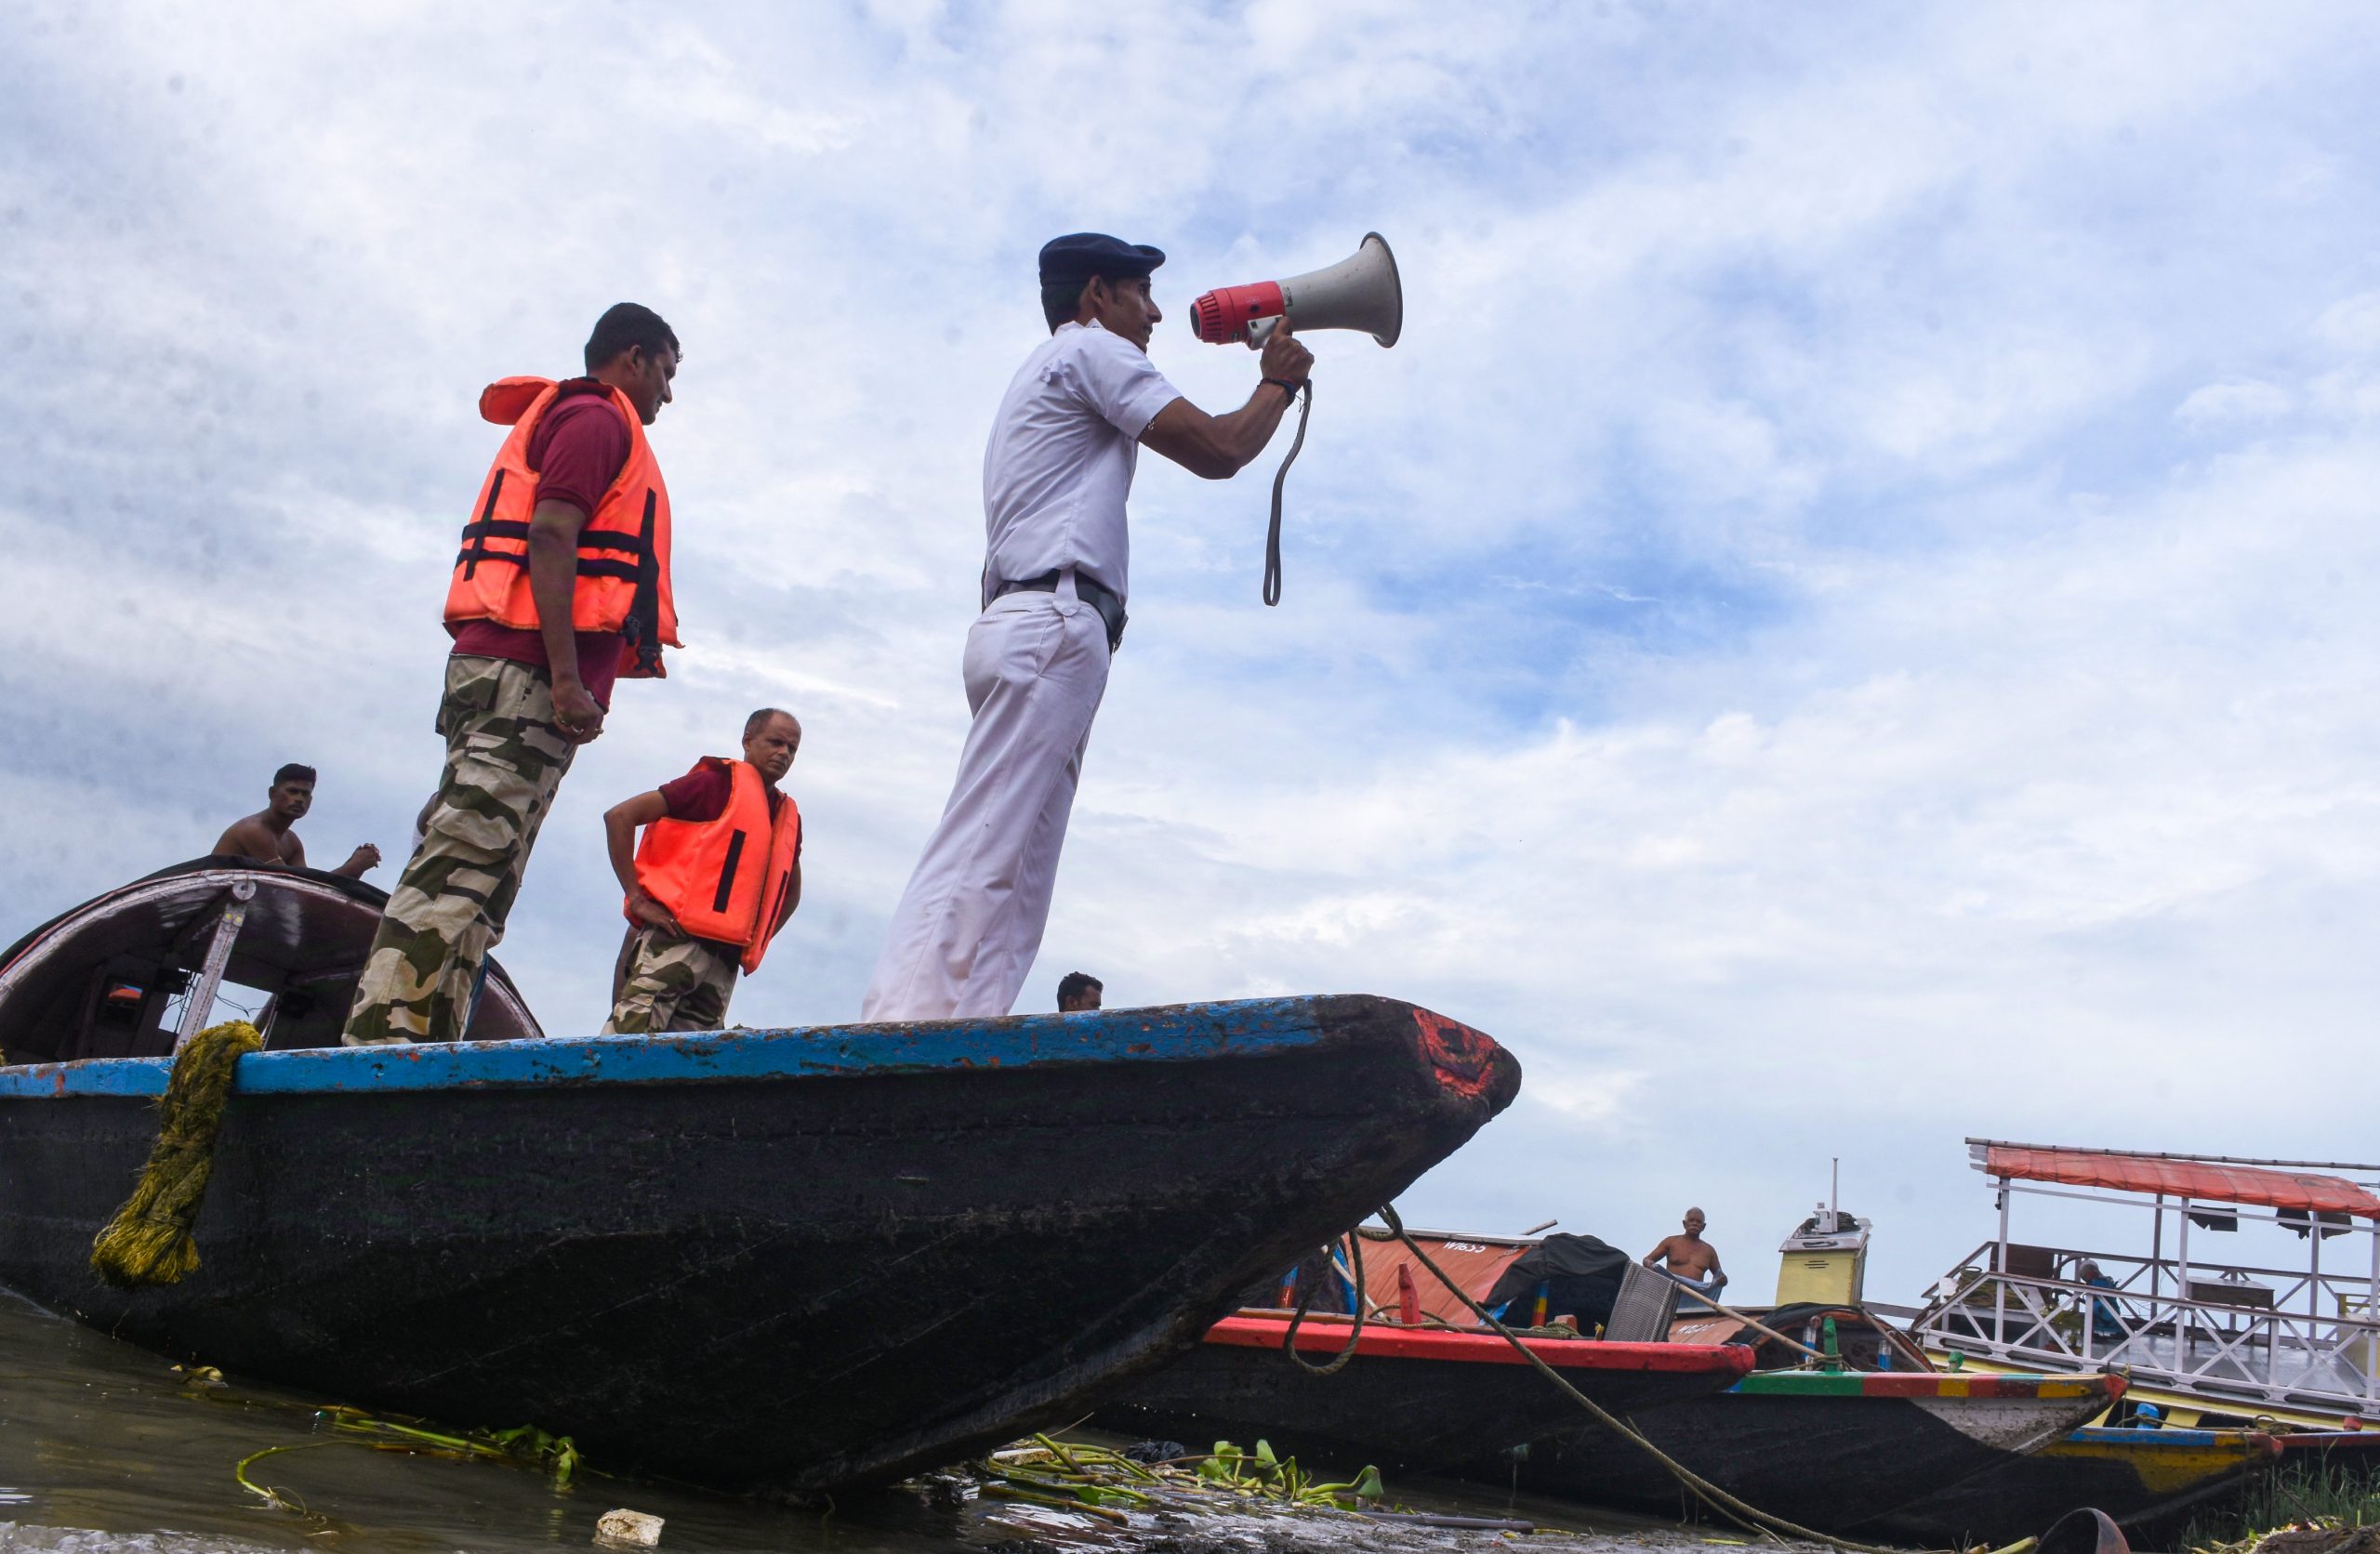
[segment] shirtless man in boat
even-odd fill
[[[310,810],[317,778],[314,768],[291,762],[275,772],[266,809],[232,823],[210,849],[215,856],[235,856],[294,868],[307,868],[305,849],[293,825]],[[368,842],[356,848],[346,861],[330,873],[356,879],[381,862],[379,849]]]
[[[1668,1236],[1641,1260],[1646,1268],[1665,1269],[1671,1277],[1713,1297],[1726,1283],[1715,1247],[1701,1238],[1707,1220],[1699,1207],[1689,1207],[1683,1219],[1683,1233]]]

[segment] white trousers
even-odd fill
[[[1103,618],[1062,582],[1060,593],[1021,591],[995,599],[970,629],[963,673],[973,719],[949,800],[899,903],[860,1012],[866,1022],[1010,1014],[1038,954],[1091,724],[1104,693],[1111,658]]]

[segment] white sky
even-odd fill
[[[1527,1065],[1523,1100],[1403,1201],[1409,1220],[1509,1231],[1550,1217],[1641,1250],[1696,1202],[1747,1292],[1842,1155],[1847,1205],[1880,1221],[1875,1294],[1906,1299],[1991,1228],[1963,1135],[2300,1156],[2367,1155],[2379,877],[2373,497],[2380,485],[2380,232],[2370,14],[2347,6],[1001,5],[139,7],[0,1],[0,413],[15,434],[0,498],[12,586],[0,619],[2,877],[19,926],[206,845],[289,758],[324,770],[308,845],[325,863],[373,838],[396,858],[437,767],[438,604],[458,527],[499,436],[473,410],[489,378],[568,369],[596,312],[628,296],[669,317],[688,354],[655,440],[676,498],[685,652],[667,684],[630,684],[563,789],[501,955],[554,1031],[600,1021],[618,921],[597,816],[731,740],[749,706],[788,704],[809,731],[792,782],[811,825],[805,908],[734,1015],[772,1025],[850,1019],[893,900],[944,797],[966,720],[957,665],[980,552],[979,455],[997,393],[1039,333],[1032,256],[1047,236],[1088,227],[1166,247],[1157,361],[1200,404],[1236,404],[1253,362],[1190,337],[1185,303],[1205,287],[1315,268],[1384,231],[1408,289],[1403,343],[1320,336],[1314,434],[1290,481],[1286,602],[1258,603],[1268,459],[1227,486],[1145,460],[1134,503],[1133,625],[1096,732],[1032,1006],[1079,966],[1121,1003],[1359,989],[1419,1000],[1489,1030]]]

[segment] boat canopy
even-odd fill
[[[1990,1177],[2093,1187],[2188,1200],[2380,1219],[2380,1199],[2361,1186],[2340,1177],[2269,1167],[2151,1155],[1972,1140],[1976,1167]]]
[[[1368,1305],[1395,1310],[1398,1301],[1398,1268],[1408,1268],[1421,1311],[1441,1321],[1463,1326],[1476,1325],[1475,1316],[1383,1228],[1362,1225],[1355,1237],[1364,1263]],[[1484,1300],[1506,1268],[1539,1244],[1535,1239],[1416,1230],[1408,1232],[1448,1276],[1461,1284],[1474,1300]]]
[[[33,929],[0,955],[0,1062],[10,1064],[166,1055],[207,1021],[219,990],[228,984],[268,995],[253,1018],[269,1048],[336,1046],[387,896],[368,884],[313,870],[282,868],[239,858],[211,857],[171,866],[96,897]],[[536,1037],[543,1033],[502,968],[490,956],[466,1034],[473,1041]]]

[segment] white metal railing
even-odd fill
[[[2188,1265],[2168,1260],[2054,1250],[2058,1264],[2090,1258],[2113,1285],[2089,1285],[2076,1279],[2003,1272],[1990,1267],[1995,1245],[1986,1242],[1911,1323],[1911,1334],[1924,1345],[2053,1370],[2124,1367],[2138,1379],[2225,1400],[2320,1406],[2380,1418],[2380,1322],[2373,1319],[2370,1284],[2296,1271]],[[2206,1298],[2205,1290],[2223,1287],[2225,1298]],[[2270,1274],[2274,1284],[2256,1284],[2254,1274]]]

